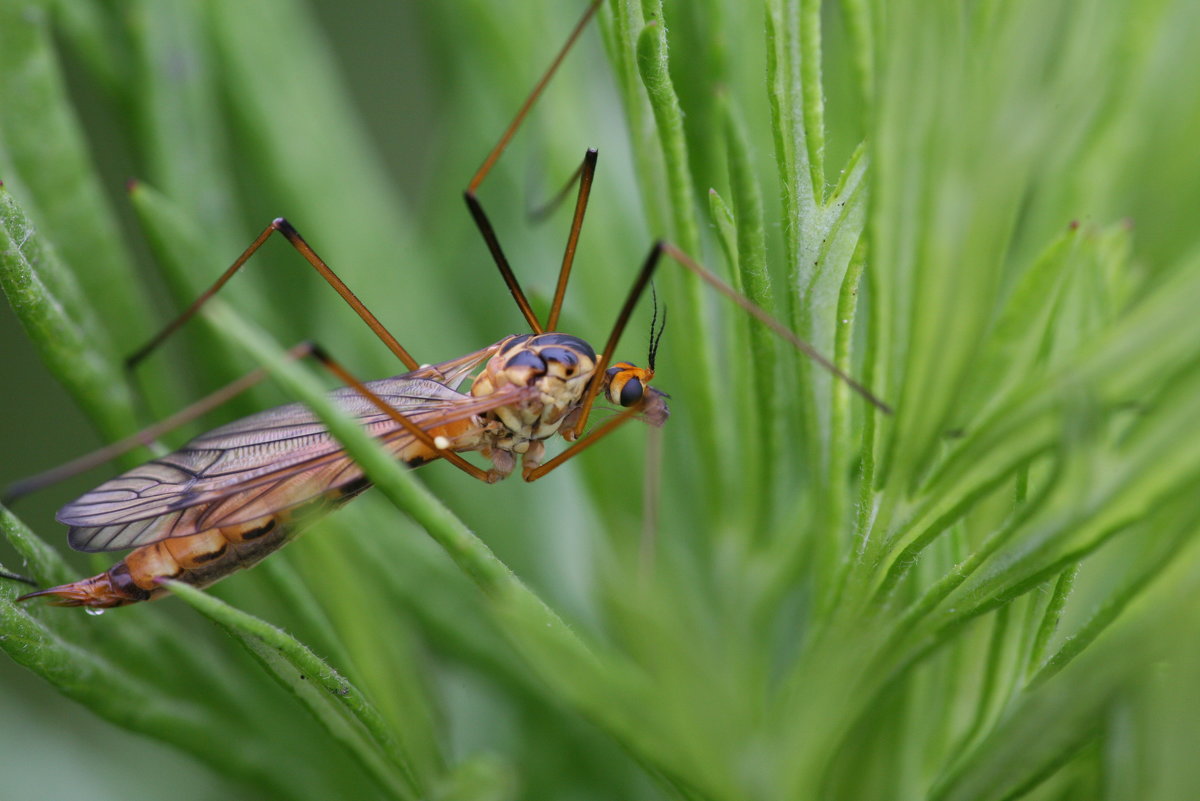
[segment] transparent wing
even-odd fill
[[[362,472],[306,406],[291,403],[247,417],[198,436],[177,451],[151,461],[105,483],[59,510],[57,520],[73,527],[68,538],[72,547],[88,551],[121,550],[217,527],[234,525],[301,504],[330,490],[363,480]],[[438,369],[439,365],[402,376],[369,382],[365,385],[425,430],[469,419],[490,409],[523,400],[524,390],[516,389],[478,399],[465,395],[436,380],[409,377]],[[350,387],[331,392],[331,398],[407,464],[429,454],[407,431]],[[493,349],[485,349],[477,364]]]

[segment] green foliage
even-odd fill
[[[378,487],[257,568],[203,592],[102,615],[12,603],[21,585],[0,577],[1,702],[16,702],[33,675],[80,705],[62,716],[8,723],[60,736],[92,714],[195,758],[172,766],[177,798],[221,797],[502,799],[507,798],[906,799],[1190,798],[1197,783],[1195,693],[1200,387],[1200,243],[1193,217],[1200,203],[1199,7],[1185,0],[974,3],[610,0],[479,193],[536,308],[547,306],[565,234],[566,211],[532,227],[523,211],[555,193],[591,145],[603,153],[561,328],[601,342],[638,264],[656,238],[669,238],[720,272],[896,409],[887,417],[671,264],[657,287],[671,313],[655,383],[672,395],[660,462],[640,458],[652,433],[631,425],[539,483],[482,486],[440,463],[410,474],[323,400],[327,376],[283,357],[285,347],[312,338],[365,378],[399,371],[385,350],[284,242],[270,242],[200,318],[130,377],[120,361],[218,275],[274,216],[285,215],[418,358],[435,363],[481,347],[522,326],[457,196],[577,18],[582,3],[375,3],[354,16],[335,3],[0,0],[0,282],[28,342],[61,387],[44,397],[4,393],[4,480],[31,474],[85,449],[66,423],[47,427],[38,449],[15,447],[31,409],[67,395],[103,439],[113,440],[259,365],[275,379],[228,404],[203,426],[297,397],[315,408]],[[105,567],[63,555],[61,526],[24,507],[0,511],[5,566],[47,584]],[[82,740],[64,742],[49,763],[9,759],[5,784],[127,795],[129,777],[89,769]],[[649,309],[626,332],[621,357],[639,361]],[[124,774],[148,769],[133,755],[115,758]],[[7,385],[21,386],[16,337]]]

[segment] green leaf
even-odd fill
[[[0,506],[0,527],[9,543],[22,559],[21,570],[28,570],[39,583],[45,585],[61,584],[75,580],[76,576],[57,552],[42,540],[28,528],[8,509]]]
[[[77,291],[72,277],[58,259],[56,251],[44,242],[30,219],[6,190],[0,187],[0,285],[27,334],[37,347],[42,358],[61,384],[90,415],[97,426],[107,436],[114,439],[137,428],[124,376],[114,362],[110,347],[98,330],[98,323],[90,313],[84,312],[77,318],[70,310],[71,304],[58,295],[59,290],[74,296]]]
[[[131,257],[120,238],[118,223],[102,192],[101,179],[92,164],[84,131],[72,107],[65,80],[60,71],[45,10],[34,3],[6,3],[0,6],[0,104],[5,110],[0,121],[0,175],[18,197],[71,271],[70,279],[62,268],[45,268],[43,279],[69,316],[85,327],[91,339],[107,344],[108,336],[122,348],[132,347],[146,331],[146,305],[133,278]],[[104,321],[105,333],[100,333],[99,320]]]
[[[412,765],[388,731],[381,716],[356,687],[306,647],[282,630],[236,609],[194,588],[179,582],[167,582],[174,593],[219,625],[247,649],[270,675],[297,698],[336,740],[340,742],[381,785],[397,798],[416,798],[423,794],[422,782],[414,773]]]
[[[721,105],[732,201],[737,228],[738,257],[735,262],[738,278],[734,285],[753,303],[764,310],[774,310],[774,300],[768,270],[762,196],[753,171],[748,132],[732,98],[726,98]],[[770,476],[782,457],[781,434],[780,370],[776,335],[746,314],[741,322],[746,331],[752,362],[751,396],[753,400],[754,425],[748,427],[758,447],[750,486],[759,486],[759,520],[771,520],[777,490]]]
[[[211,112],[219,103],[220,88],[206,28],[206,3],[159,3],[141,0],[131,3],[128,13],[137,22],[132,27],[137,72],[146,79],[130,100],[135,104],[140,147],[146,161],[146,174],[139,175],[179,201],[192,214],[191,227],[202,234],[205,246],[201,253],[235,252],[244,242],[236,241],[239,220],[238,189],[230,162],[227,139],[220,118]],[[203,259],[191,265],[193,273],[208,260]],[[194,296],[176,294],[185,303]]]
[[[289,799],[413,795],[405,769],[428,797],[813,798],[1190,798],[1198,781],[1194,637],[1197,441],[1200,161],[1193,157],[1200,130],[1200,6],[1186,0],[1026,1],[931,7],[913,0],[605,3],[498,162],[481,194],[507,254],[533,298],[546,296],[562,252],[566,215],[531,227],[521,210],[557,189],[590,145],[603,152],[563,319],[567,331],[603,338],[632,271],[656,238],[669,236],[699,259],[769,274],[781,318],[897,409],[881,416],[813,367],[774,346],[783,370],[764,386],[754,331],[720,299],[681,285],[664,263],[658,297],[672,308],[655,384],[672,395],[661,451],[643,468],[644,433],[630,425],[543,481],[484,486],[439,463],[410,476],[346,420],[327,418],[380,487],[253,571],[217,585],[221,614],[290,685],[176,599],[90,617],[57,608],[10,608],[18,650],[65,672],[64,691],[118,722],[201,758],[200,769],[251,782],[248,792]],[[127,276],[100,288],[123,295],[112,307],[72,285],[106,281],[85,262],[113,215],[87,189],[139,177],[131,202],[174,296],[154,317],[166,323],[281,213],[419,358],[439,362],[521,329],[459,194],[582,12],[582,3],[381,4],[355,16],[327,1],[126,3],[17,5],[1,13],[0,90],[11,113],[0,119],[0,166],[43,250],[7,254],[25,306],[47,315],[38,346],[75,374],[74,359],[94,351],[109,379],[145,304]],[[297,397],[323,409],[325,385],[274,345],[313,339],[363,377],[401,369],[290,246],[272,237],[205,315],[138,376],[163,415],[177,384],[202,392],[262,362],[278,377],[214,416],[214,424]],[[317,655],[371,701],[375,732],[319,685],[296,687],[297,662]],[[58,738],[54,766],[74,794],[119,795],[68,738]],[[56,578],[74,575],[3,515],[17,551],[0,555],[6,566]],[[16,748],[5,786],[44,779],[39,761]],[[318,694],[316,719],[291,690]],[[193,786],[184,763],[175,790],[182,800]],[[639,309],[621,357],[650,315]],[[10,213],[12,243],[30,229]],[[45,290],[26,297],[23,274]]]
[[[800,77],[801,105],[804,124],[804,145],[808,150],[807,159],[813,195],[819,203],[823,202],[825,191],[824,145],[825,137],[824,106],[824,92],[821,75],[822,49],[821,3],[817,0],[802,0],[799,6],[799,31],[798,50],[800,65]]]
[[[666,187],[674,237],[680,247],[689,254],[700,254],[701,246],[694,210],[696,191],[689,171],[682,110],[669,73],[665,25],[660,2],[636,39],[637,64],[655,119],[659,145],[666,169]],[[665,278],[683,300],[681,335],[696,348],[700,357],[695,369],[685,382],[695,400],[700,418],[714,419],[716,406],[711,368],[713,362],[712,349],[703,333],[705,329],[701,313],[704,302],[704,287],[689,275],[686,286],[679,277]],[[716,430],[700,428],[696,432],[706,464],[713,464],[719,458]],[[675,273],[682,271],[668,264]]]
[[[948,801],[962,799],[997,799],[1018,797],[1036,786],[1113,726],[1111,716],[1119,706],[1124,683],[1139,680],[1148,658],[1168,667],[1169,681],[1176,682],[1181,676],[1176,669],[1195,664],[1195,652],[1168,633],[1180,619],[1159,618],[1154,610],[1167,606],[1184,610],[1189,606],[1176,604],[1196,591],[1194,541],[1172,570],[1152,588],[1156,603],[1147,603],[1131,619],[1124,620],[1111,637],[1054,678],[1035,687],[1011,706],[993,732],[940,780],[931,797]]]
[[[300,791],[287,777],[275,774],[252,748],[235,748],[226,740],[212,735],[228,723],[202,706],[172,698],[124,671],[108,660],[75,644],[53,632],[12,601],[11,590],[6,587],[0,605],[0,647],[15,661],[55,686],[59,692],[85,706],[95,714],[115,724],[173,745],[210,764],[216,769],[284,794]]]

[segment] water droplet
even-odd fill
[[[86,614],[93,616],[99,616],[103,614],[105,610],[101,608],[86,607],[85,610]]]

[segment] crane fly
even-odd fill
[[[468,208],[531,333],[508,336],[480,350],[444,363],[420,366],[283,217],[272,222],[210,289],[128,360],[132,367],[199,310],[274,232],[283,235],[409,369],[406,374],[362,383],[316,345],[297,345],[292,356],[313,356],[347,385],[329,395],[338,407],[367,429],[398,460],[411,468],[442,458],[480,481],[493,482],[509,476],[520,460],[522,478],[534,482],[633,417],[661,427],[669,415],[665,394],[650,385],[661,328],[652,321],[648,367],[613,360],[613,351],[662,256],[666,255],[708,282],[885,411],[884,404],[783,326],[669,243],[656,243],[641,268],[602,351],[556,328],[595,169],[597,151],[589,150],[571,182],[578,182],[578,198],[556,291],[544,326],[533,313],[475,193],[562,60],[603,0],[593,0],[566,42],[464,192]],[[197,436],[179,449],[126,472],[61,508],[56,519],[70,527],[69,542],[74,549],[92,552],[134,549],[113,567],[91,578],[28,593],[17,600],[46,597],[55,605],[104,609],[152,599],[165,594],[164,579],[203,587],[254,564],[287,542],[321,515],[351,500],[371,485],[363,471],[306,406],[295,403],[258,413]],[[110,459],[217,405],[264,376],[259,370],[170,419],[63,468],[71,472]],[[623,410],[584,434],[587,421],[598,396]],[[546,440],[558,434],[572,445],[544,462]],[[458,454],[478,451],[492,466],[482,469]],[[46,483],[45,473],[16,486],[19,494]]]

